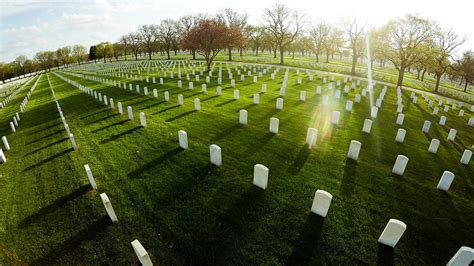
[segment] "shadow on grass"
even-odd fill
[[[243,127],[243,125],[239,123],[236,124],[228,128],[216,135],[210,140],[214,141],[219,140],[225,137],[238,129]]]
[[[32,132],[30,133],[33,135],[34,135],[43,131],[46,130],[50,129],[62,124],[62,122],[57,122],[59,123],[56,123],[52,125],[48,126],[44,128],[39,129]]]
[[[228,104],[232,102],[237,101],[236,99],[232,99],[228,100],[219,104],[215,105],[215,107],[220,107]]]
[[[62,130],[58,130],[51,133],[40,138],[27,142],[26,144],[32,144],[40,141],[53,136],[59,133],[64,132],[65,132],[64,129],[60,129]]]
[[[176,116],[168,119],[164,121],[168,122],[172,122],[173,121],[181,118],[191,114],[197,112],[196,110],[192,110],[187,112],[186,112]]]
[[[74,151],[73,147],[68,149],[63,151],[59,153],[52,155],[49,157],[39,162],[28,167],[23,170],[23,172],[29,171],[44,164],[53,160],[69,153],[70,152]]]
[[[378,242],[377,261],[377,265],[383,266],[387,266],[394,265],[394,250],[393,248],[383,244],[379,243]]]
[[[311,212],[310,212],[303,229],[299,235],[299,238],[297,239],[292,251],[286,262],[286,265],[302,265],[307,264],[309,258],[313,257],[314,250],[318,243],[320,233],[322,229],[324,222],[324,218]]]
[[[69,238],[60,245],[51,250],[44,256],[32,262],[31,261],[31,265],[49,265],[57,263],[57,260],[62,256],[76,249],[84,242],[90,241],[97,237],[101,232],[104,232],[107,227],[113,224],[108,216],[104,216],[99,219],[93,223]]]
[[[66,137],[65,138],[58,140],[47,145],[37,149],[31,151],[25,154],[24,156],[28,156],[36,153],[40,151],[48,148],[55,145],[63,142],[69,139],[70,138]]]
[[[310,153],[310,149],[309,149],[307,144],[303,145],[298,154],[295,158],[292,164],[289,166],[288,171],[289,173],[294,174],[298,174],[301,170],[305,163]]]
[[[199,92],[192,94],[188,95],[185,97],[183,98],[191,98],[191,97],[203,94],[203,92]]]
[[[163,103],[166,103],[166,101],[162,100],[163,101],[159,101],[150,105],[146,106],[142,107],[144,108],[139,108],[139,110],[143,110],[148,109],[152,107],[154,107]]]
[[[269,132],[267,132],[264,136],[257,141],[257,145],[250,146],[248,150],[247,148],[246,154],[250,155],[262,149],[276,134]]]
[[[126,135],[130,134],[139,129],[143,127],[141,126],[137,126],[121,133],[111,136],[108,138],[101,141],[100,144],[104,144],[109,142],[114,141]]]
[[[220,96],[216,95],[214,96],[213,96],[206,98],[200,101],[203,102],[216,98]]]
[[[166,161],[183,151],[185,150],[181,149],[183,148],[177,147],[165,153],[142,166],[138,169],[131,172],[127,175],[130,178],[136,178],[140,177],[143,173],[147,172],[153,169],[158,165]]]
[[[176,105],[166,108],[154,113],[151,114],[154,115],[166,112],[167,111],[180,107],[180,105]]]
[[[112,114],[111,114],[107,116],[101,118],[90,122],[86,124],[89,125],[103,121],[108,119],[119,115],[119,113],[114,113]]]
[[[347,158],[346,157],[346,162],[344,168],[344,174],[342,178],[341,187],[341,193],[344,197],[348,197],[353,193],[356,182],[355,180],[357,173],[357,162],[354,160]]]
[[[240,196],[228,210],[229,211],[225,212],[221,218],[223,222],[232,228],[233,233],[240,235],[249,233],[247,229],[252,226],[259,217],[260,212],[254,210],[263,203],[261,201],[265,191],[253,185],[243,193]]]
[[[90,132],[94,133],[110,128],[115,126],[123,124],[131,120],[127,119],[125,120],[124,120],[108,125],[92,131]]]
[[[40,209],[35,213],[26,217],[18,223],[18,228],[23,228],[27,227],[36,222],[41,222],[45,216],[56,211],[64,206],[69,202],[74,200],[80,197],[85,194],[93,188],[88,184],[82,186],[68,194],[61,197],[57,199],[51,204]]]
[[[81,120],[94,116],[101,113],[105,112],[109,110],[108,108],[101,110],[97,112],[78,118]]]

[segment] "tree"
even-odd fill
[[[246,32],[248,32],[249,40],[250,38],[250,43],[251,47],[255,50],[256,56],[258,56],[259,50],[259,49],[262,45],[264,33],[264,28],[259,26],[256,26],[248,25],[246,29]]]
[[[329,60],[329,55],[333,56],[335,53],[341,50],[340,48],[343,47],[344,43],[343,33],[340,29],[333,27],[330,32],[328,36],[327,41],[323,43],[324,48],[326,53],[326,62],[330,61]]]
[[[201,20],[206,18],[206,15],[202,14],[197,14],[199,15],[189,15],[181,17],[178,21],[178,26],[177,24],[179,39],[181,40],[188,34],[194,25],[195,25]],[[194,60],[196,59],[195,54],[195,50],[190,51],[193,57],[192,59]]]
[[[86,48],[84,46],[80,45],[74,45],[72,48],[72,55],[75,61],[80,64],[81,63],[84,61],[85,61],[87,54]]]
[[[474,81],[474,52],[470,51],[465,51],[463,55],[462,59],[457,62],[457,67],[454,68],[458,71],[462,78],[461,79],[461,83],[463,78],[465,82],[464,91],[466,93],[468,84]]]
[[[232,61],[232,49],[238,47],[236,48],[240,48],[245,42],[243,36],[243,32],[247,24],[248,14],[241,14],[236,11],[229,8],[225,8],[224,11],[217,15],[218,19],[226,24],[231,31],[232,36],[230,36],[231,41],[227,44],[229,45],[228,50],[229,61]]]
[[[420,54],[420,50],[423,44],[432,36],[431,23],[427,20],[411,15],[406,15],[405,17],[390,21],[384,28],[385,35],[383,39],[382,50],[384,57],[392,63],[398,71],[398,75],[397,86],[402,86],[405,70],[411,66],[417,59]]]
[[[305,16],[301,13],[297,11],[291,11],[287,6],[278,3],[273,6],[264,10],[263,19],[265,22],[265,27],[272,37],[273,41],[280,52],[280,64],[283,65],[284,63],[284,51],[287,46],[292,43],[295,39],[301,32],[303,28]]]
[[[138,60],[138,55],[140,51],[140,38],[138,34],[134,33],[129,33],[127,37],[128,39],[129,46],[131,50],[134,55],[136,60]]]
[[[94,60],[95,63],[98,57],[97,56],[97,49],[95,45],[94,45],[90,47],[89,52],[89,60]]]
[[[217,54],[224,48],[228,47],[229,37],[229,29],[222,21],[206,19],[201,21],[191,29],[187,35],[181,40],[181,46],[185,49],[194,50],[203,56],[206,62],[207,66],[207,70],[210,71],[210,67],[212,62]]]
[[[153,51],[154,46],[157,39],[158,33],[157,26],[155,25],[144,25],[140,26],[136,35],[135,34],[135,38],[138,38],[142,45],[145,49],[148,54],[150,61],[151,59],[151,55]]]
[[[161,22],[158,28],[159,38],[160,39],[167,54],[167,59],[170,60],[170,50],[172,49],[173,45],[176,41],[178,31],[178,27],[177,22],[171,19],[166,19],[162,21]]]
[[[329,34],[331,30],[332,27],[330,25],[323,22],[320,22],[316,24],[311,26],[309,30],[309,36],[311,37],[313,44],[313,49],[315,53],[316,57],[316,62],[319,62],[319,57],[324,47],[327,46]]]
[[[438,91],[441,77],[444,75],[451,66],[452,54],[453,50],[466,41],[464,39],[460,39],[456,33],[450,29],[446,30],[441,29],[437,28],[434,33],[433,40],[435,47],[435,60],[436,64],[433,65],[433,71],[435,75],[436,80],[435,89],[436,93]]]
[[[15,71],[15,74],[18,76],[26,74],[25,67],[26,62],[28,59],[25,55],[21,55],[17,57],[16,57],[14,61],[13,62],[14,67]]]
[[[359,45],[360,47],[361,39],[364,39],[365,28],[359,20],[355,18],[344,18],[341,24],[344,31],[346,35],[349,46],[352,50],[352,63],[351,74],[355,76],[355,70],[358,57],[360,51],[358,49]]]
[[[127,60],[127,52],[130,47],[130,45],[128,35],[122,35],[119,40],[119,45],[120,43],[123,53],[124,57],[125,55],[125,60]]]

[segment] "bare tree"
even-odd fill
[[[157,37],[162,43],[166,51],[168,61],[170,58],[170,51],[173,45],[176,41],[178,30],[178,23],[175,21],[170,19],[166,19],[162,21],[161,22],[157,30],[158,35]]]
[[[316,24],[311,26],[309,30],[309,36],[311,37],[313,44],[313,49],[316,55],[316,62],[319,62],[319,57],[325,45],[328,41],[329,34],[331,30],[332,26],[323,22],[319,22]]]
[[[82,45],[74,45],[72,48],[72,56],[73,56],[75,61],[79,63],[79,64],[84,61],[87,55],[87,51],[85,47]]]
[[[435,75],[436,80],[435,89],[436,93],[438,91],[441,77],[448,71],[448,68],[451,68],[451,62],[454,61],[453,54],[453,50],[466,41],[464,38],[460,39],[456,33],[452,29],[446,30],[435,27],[436,29],[434,33],[433,40],[435,47],[435,62],[436,62],[433,66],[433,71]]]
[[[305,15],[297,11],[291,11],[287,6],[278,3],[273,6],[264,10],[263,19],[265,23],[265,27],[266,29],[272,37],[273,41],[280,52],[280,64],[283,65],[284,63],[284,51],[287,46],[292,43],[299,34],[301,34],[305,21]]]
[[[122,46],[124,57],[125,55],[125,60],[127,60],[127,52],[130,47],[130,42],[129,37],[128,35],[124,35],[120,37],[119,42]]]
[[[140,41],[140,37],[138,33],[129,33],[127,37],[128,39],[129,46],[131,50],[134,55],[136,60],[138,60],[138,55],[140,51],[140,47],[141,45]]]
[[[237,31],[240,31],[241,36],[247,24],[248,16],[248,14],[244,13],[241,14],[234,10],[229,8],[227,8],[217,15],[218,19],[226,24],[228,28],[233,29],[233,32],[239,34]],[[232,61],[232,53],[233,45],[242,46],[242,44],[238,42],[229,42],[229,44],[228,51],[229,61]]]
[[[346,34],[347,40],[352,51],[352,63],[351,74],[354,75],[355,73],[355,69],[359,53],[358,49],[358,45],[364,37],[365,32],[365,28],[360,21],[356,18],[343,18],[341,24],[343,29]]]
[[[432,36],[431,23],[427,20],[419,18],[413,15],[408,15],[403,18],[399,18],[391,21],[386,25],[384,31],[386,35],[383,39],[384,43],[382,46],[382,53],[387,60],[391,61],[399,73],[397,83],[398,86],[402,86],[405,70],[411,66],[417,59],[420,54],[418,53],[423,43],[424,43]]]
[[[150,61],[151,57],[157,36],[157,26],[155,25],[143,25],[139,27],[138,31],[138,35],[142,44],[149,56]]]

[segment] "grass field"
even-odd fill
[[[457,116],[458,110],[449,110],[446,126],[439,126],[438,119],[419,95],[418,104],[410,103],[409,92],[403,91],[405,121],[403,126],[408,132],[404,144],[396,143],[396,90],[389,88],[378,117],[374,121],[370,135],[362,132],[363,121],[370,116],[370,101],[368,95],[349,112],[344,111],[345,102],[361,91],[359,87],[337,100],[319,78],[309,82],[303,71],[298,74],[290,70],[283,110],[274,109],[285,68],[281,68],[273,81],[269,77],[275,66],[254,85],[248,76],[244,82],[236,81],[236,88],[240,90],[240,100],[233,100],[226,67],[223,63],[223,95],[217,97],[215,73],[206,93],[201,92],[202,76],[191,91],[184,80],[182,89],[177,87],[176,68],[174,80],[166,79],[163,85],[127,80],[132,85],[148,86],[148,96],[72,75],[80,73],[116,80],[125,80],[91,71],[95,64],[58,73],[62,76],[106,95],[117,103],[133,107],[135,119],[131,121],[75,87],[65,82],[53,73],[43,74],[31,97],[16,133],[12,134],[8,124],[30,87],[25,88],[0,114],[0,136],[7,135],[12,149],[5,152],[8,162],[0,166],[0,264],[130,264],[138,263],[130,242],[138,238],[156,264],[365,264],[444,265],[461,246],[474,244],[474,179],[473,162],[466,166],[459,163],[462,152],[474,144],[473,128],[466,125],[472,114],[467,108],[464,118]],[[377,239],[391,217],[407,223],[407,230],[394,250],[378,245]],[[335,196],[325,220],[309,212],[316,189],[325,190]],[[253,167],[257,162],[270,168],[269,187],[264,191],[252,185]],[[78,145],[78,151],[73,151],[62,124],[47,77]],[[451,170],[456,176],[448,194],[435,188],[444,170]],[[112,224],[107,216],[99,196],[103,192],[107,192],[120,222]],[[391,170],[398,153],[410,158],[404,177],[392,175]],[[212,143],[222,147],[223,165],[218,167],[209,164],[209,147]],[[345,158],[351,140],[362,141],[362,149],[357,163]],[[316,147],[310,150],[304,143],[308,126],[319,130]],[[98,186],[97,191],[90,188],[83,166],[86,162],[90,165]],[[178,147],[178,130],[186,130],[190,142],[188,151]],[[280,119],[280,132],[275,135],[267,132],[271,116]],[[330,104],[325,108],[314,88],[323,85],[323,94],[330,94]],[[436,155],[427,152],[431,138],[439,138],[442,143]],[[249,110],[249,125],[243,126],[238,123],[240,109]],[[260,105],[252,104],[252,95],[259,92],[265,82],[269,91],[260,95]],[[340,124],[334,127],[330,122],[333,109],[341,112]],[[424,134],[421,129],[425,119],[433,121],[429,134]],[[458,130],[456,141],[446,141],[450,127]],[[138,112],[146,113],[148,127],[140,127]],[[202,111],[193,111],[193,98],[200,98]],[[307,101],[299,101],[299,90],[307,90]],[[184,106],[177,105],[177,94],[184,94]],[[158,88],[160,98],[154,99],[150,91]],[[171,100],[163,101],[163,91],[169,91]],[[383,88],[376,86],[374,100]],[[303,77],[302,85],[296,82],[298,76]],[[127,73],[139,74],[135,68]],[[114,65],[100,65],[106,69]],[[155,70],[150,76],[158,76]]]

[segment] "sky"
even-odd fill
[[[31,58],[37,51],[52,50],[68,45],[81,44],[87,47],[103,41],[118,41],[120,36],[137,29],[138,25],[159,23],[161,19],[171,18],[176,19],[184,15],[203,13],[214,14],[226,8],[231,8],[250,16],[249,22],[253,24],[261,23],[263,9],[270,7],[278,1],[271,0],[202,0],[198,1],[188,0],[71,0],[0,0],[0,62],[10,62],[19,55],[25,55]],[[416,14],[424,18],[435,20],[444,28],[451,28],[468,40],[457,50],[458,55],[464,50],[474,50],[474,0],[393,0],[389,1],[365,0],[281,0],[277,2],[304,12],[311,23],[320,20],[337,24],[343,17],[354,16],[358,18],[369,26],[380,26],[392,19],[408,14]]]

